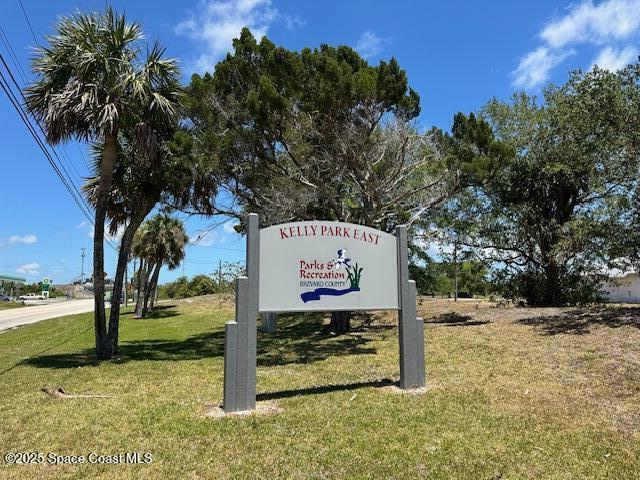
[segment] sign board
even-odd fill
[[[248,214],[246,225],[247,238],[246,275],[236,279],[236,299],[235,320],[225,323],[224,370],[224,393],[223,408],[226,413],[256,409],[257,330],[256,320],[259,312],[266,313],[280,312],[397,309],[399,322],[400,388],[406,389],[425,386],[424,353],[424,326],[416,311],[416,284],[408,278],[407,226],[397,225],[395,235],[359,225],[326,221],[309,221],[276,225],[259,230],[258,214]]]
[[[399,309],[398,278],[398,249],[396,236],[375,229],[354,224],[326,221],[307,221],[275,225],[260,230],[259,277],[259,312],[324,311],[394,309]]]

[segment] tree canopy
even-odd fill
[[[428,136],[420,135],[410,122],[420,113],[419,96],[410,86],[405,72],[394,59],[371,66],[348,46],[333,47],[326,45],[297,52],[276,46],[265,37],[259,42],[245,28],[238,39],[234,40],[234,51],[217,65],[213,74],[194,75],[187,90],[189,114],[201,147],[219,162],[222,186],[228,194],[228,202],[218,207],[220,212],[243,219],[247,211],[259,213],[264,225],[286,221],[316,218],[350,221],[388,230],[417,216],[444,195],[443,184],[433,165],[441,160]]]
[[[627,75],[595,69],[587,73],[574,72],[565,85],[546,87],[542,101],[523,93],[515,94],[510,103],[492,100],[482,110],[482,118],[456,116],[450,149],[453,156],[473,156],[466,178],[467,189],[446,205],[440,225],[452,226],[460,233],[462,242],[471,247],[481,256],[494,262],[495,269],[510,295],[525,299],[531,305],[559,305],[596,299],[599,275],[616,260],[613,247],[618,244],[618,234],[625,230],[624,213],[637,186],[638,159],[637,126],[638,107],[636,82]]]
[[[157,132],[172,128],[180,114],[179,70],[174,59],[165,57],[165,50],[158,43],[146,49],[142,27],[136,22],[130,22],[110,6],[103,12],[78,12],[60,18],[55,27],[55,34],[46,37],[46,44],[36,48],[33,67],[36,78],[25,90],[26,102],[30,111],[42,125],[48,141],[54,144],[72,139],[99,143],[99,160],[96,164],[95,173],[97,182],[93,198],[95,209],[93,251],[94,291],[95,311],[94,316],[96,347],[98,359],[108,359],[117,352],[118,318],[112,315],[107,332],[104,301],[104,229],[110,197],[114,171],[118,166],[118,156],[122,134],[126,134],[139,149],[144,149],[147,157],[153,157],[158,144],[155,140]],[[129,253],[121,249],[117,283],[123,272],[122,261]]]

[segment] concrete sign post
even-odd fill
[[[223,408],[225,412],[251,410],[255,408],[256,386],[256,347],[257,317],[260,312],[263,317],[263,332],[275,332],[276,312],[328,311],[355,311],[389,309],[399,310],[400,387],[406,389],[425,386],[424,349],[424,328],[422,320],[416,317],[416,285],[408,277],[407,229],[403,226],[398,227],[395,235],[355,224],[325,221],[311,221],[280,224],[259,230],[257,214],[249,214],[247,221],[247,276],[239,278],[236,283],[236,320],[225,325],[224,396]]]
[[[258,228],[258,214],[249,214],[247,222],[247,253],[246,264],[247,276],[238,278],[236,282],[236,322],[228,322],[225,327],[224,391],[223,407],[225,412],[255,410],[256,392],[256,363],[259,267],[259,248],[260,240]]]
[[[424,345],[423,322],[422,318],[417,318],[416,293],[416,282],[408,279],[408,257],[407,230],[406,226],[400,226],[396,229],[398,264],[398,286],[400,302],[400,309],[398,314],[399,322],[400,354],[400,388],[405,389],[425,386],[424,363]]]

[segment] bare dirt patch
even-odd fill
[[[212,405],[208,404],[204,406],[204,416],[214,418],[237,417],[241,417],[257,415],[257,416],[266,415],[272,415],[281,413],[285,410],[279,407],[275,401],[262,401],[256,402],[256,406],[255,410],[247,411],[242,411],[225,413],[221,405]]]

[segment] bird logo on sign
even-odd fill
[[[350,263],[351,259],[346,257],[347,253],[347,249],[341,249],[337,251],[337,259],[329,261],[329,264],[332,269],[339,270],[342,265],[346,268],[351,267]]]

